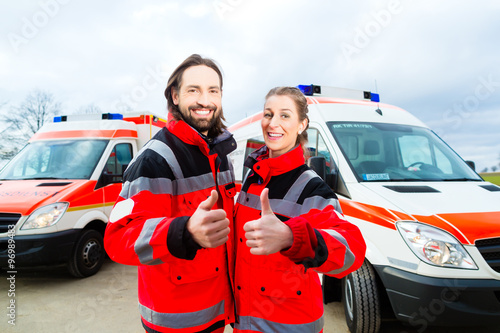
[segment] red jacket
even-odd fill
[[[234,332],[321,332],[323,328],[323,296],[317,272],[341,278],[360,267],[363,262],[366,248],[363,238],[358,228],[343,218],[337,198],[330,188],[311,170],[305,165],[302,150],[300,145],[291,151],[276,158],[267,158],[267,146],[250,155],[245,165],[252,170],[243,185],[236,205],[235,222],[236,267],[235,272],[235,298],[237,317]],[[243,226],[246,222],[260,218],[260,193],[265,187],[269,188],[269,196],[271,207],[276,216],[292,229],[294,242],[291,248],[266,256],[251,255],[246,243]]]
[[[199,133],[182,121],[174,121],[170,115],[167,126],[151,139],[133,160],[125,172],[123,188],[111,214],[104,238],[106,250],[112,260],[124,264],[138,266],[138,286],[139,308],[144,327],[149,332],[189,332],[200,331],[212,325],[224,325],[234,321],[234,306],[229,274],[233,274],[234,260],[232,249],[232,233],[227,243],[214,249],[200,248],[186,228],[186,223],[201,202],[207,198],[214,188],[219,192],[219,199],[215,208],[224,208],[231,223],[231,231],[235,192],[234,175],[228,155],[237,146],[228,131],[209,143]]]

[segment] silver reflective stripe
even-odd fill
[[[151,140],[148,148],[156,152],[164,158],[171,168],[175,178],[180,179],[184,178],[183,175],[182,170],[171,148],[164,143],[158,140]]]
[[[325,208],[330,205],[334,207],[338,206],[338,200],[333,198],[327,199],[324,198],[320,196],[314,196],[305,199],[302,205],[301,214],[304,214],[308,212],[313,209],[323,210]]]
[[[215,305],[205,309],[198,311],[182,313],[168,313],[156,312],[141,304],[139,304],[139,310],[142,317],[148,322],[162,327],[174,329],[182,329],[199,326],[208,323],[218,316],[224,314],[224,300]]]
[[[172,150],[164,143],[158,140],[153,139],[149,141],[145,145],[132,160],[129,164],[129,168],[135,163],[137,159],[145,150],[149,149],[154,151],[164,158],[171,168],[175,178],[184,178],[179,164]]]
[[[145,265],[154,265],[164,263],[158,259],[153,259],[153,249],[150,244],[150,241],[155,230],[157,226],[164,218],[154,218],[146,220],[143,226],[139,236],[135,242],[134,249],[141,263]]]
[[[202,190],[213,187],[215,186],[215,182],[212,173],[212,172],[197,176],[195,176],[183,179],[177,179],[173,181],[173,190],[175,195],[181,194],[185,194]]]
[[[322,210],[329,205],[335,206],[339,202],[335,199],[327,199],[319,196],[316,196],[305,199],[303,205],[280,199],[269,199],[273,212],[284,216],[293,217],[299,216],[308,213],[312,209]],[[238,198],[238,203],[240,204],[260,211],[261,209],[260,197],[256,195],[245,192],[241,192]]]
[[[250,316],[239,316],[239,322],[234,324],[236,329],[243,330],[251,330],[263,332],[303,333],[319,333],[323,329],[324,323],[324,318],[322,315],[320,318],[313,322],[301,324],[287,324],[279,323],[264,319]]]
[[[140,192],[145,190],[149,191],[154,194],[172,194],[172,180],[165,178],[157,178],[139,177],[131,182],[129,181],[124,182],[121,191],[120,196],[126,199],[130,198]]]
[[[311,170],[307,170],[301,174],[291,187],[283,199],[288,201],[297,202],[304,189],[310,180],[316,177],[319,177],[315,172]]]
[[[355,256],[354,255],[351,251],[347,242],[343,236],[341,234],[334,230],[328,229],[321,229],[340,242],[344,245],[346,249],[343,266],[337,270],[333,270],[329,272],[324,272],[327,274],[338,274],[343,272],[351,267],[355,260]]]
[[[229,170],[221,172],[217,173],[218,185],[222,186],[228,184],[233,183],[234,181],[233,175],[231,171]]]
[[[211,173],[182,179],[171,180],[167,178],[156,178],[140,177],[132,181],[126,181],[123,185],[120,196],[127,199],[142,191],[149,191],[154,194],[163,194],[180,195],[198,191],[214,187],[215,183]]]

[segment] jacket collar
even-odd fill
[[[269,158],[269,153],[266,145],[250,154],[245,161],[245,166],[253,169],[261,178],[266,179],[269,177],[279,175],[285,173],[298,167],[305,163],[302,147],[298,144],[296,147],[284,154],[274,158]]]
[[[167,123],[167,129],[181,140],[187,144],[198,146],[201,151],[206,155],[215,153],[226,155],[235,149],[236,149],[236,143],[231,133],[226,130],[220,135],[213,139],[207,137],[200,133],[192,127],[182,120],[176,120],[169,112]],[[225,141],[228,141],[228,145],[222,145],[225,147],[218,147],[220,143]],[[217,151],[212,151],[215,147]]]

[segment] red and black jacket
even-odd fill
[[[219,199],[214,208],[224,209],[231,223],[229,227],[233,230],[232,218],[235,192],[234,174],[228,154],[237,147],[231,134],[227,131],[213,140],[207,139],[184,122],[175,120],[169,115],[167,126],[155,135],[141,150],[131,162],[125,173],[122,191],[112,211],[105,235],[105,248],[111,259],[120,263],[138,266],[139,309],[146,330],[150,332],[198,332],[214,325],[224,325],[234,321],[234,309],[230,278],[234,269],[232,238],[224,245],[211,249],[200,248],[187,230],[186,223],[201,202],[207,198],[213,189],[218,191]]]
[[[251,169],[243,185],[236,204],[235,225],[236,266],[235,271],[235,299],[237,315],[234,332],[321,332],[323,328],[323,302],[321,286],[317,272],[337,277],[344,276],[360,267],[364,259],[366,246],[358,228],[344,219],[336,196],[320,177],[305,165],[302,148],[298,146],[287,153],[275,158],[267,158],[267,146],[253,153],[247,159],[245,165]],[[246,222],[260,218],[260,194],[264,188],[269,188],[269,198],[272,210],[276,216],[290,227],[293,233],[293,244],[290,248],[268,256],[252,255],[246,245],[245,233],[243,227]]]

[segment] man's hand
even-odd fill
[[[245,236],[247,240],[246,245],[250,248],[250,252],[255,255],[267,255],[275,253],[292,246],[293,242],[293,234],[290,228],[275,216],[271,208],[268,196],[268,190],[267,188],[262,191],[260,196],[261,204],[261,218],[259,219],[247,222],[244,226]]]
[[[230,231],[229,225],[229,221],[226,216],[226,212],[222,209],[211,210],[219,198],[216,191],[212,190],[211,195],[204,201],[200,203],[197,209],[187,222],[186,228],[191,234],[194,240],[203,248],[214,248],[223,244],[228,240],[228,235]]]

